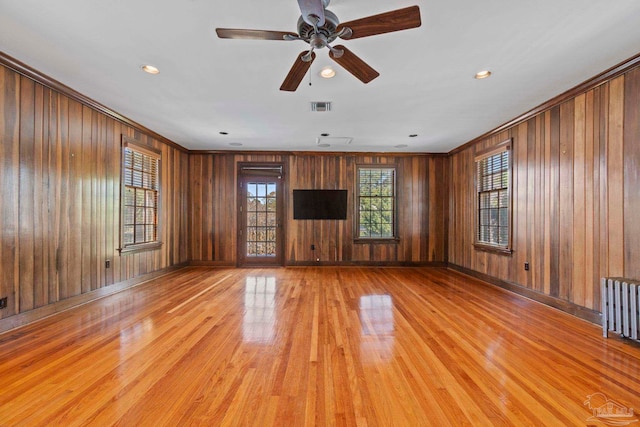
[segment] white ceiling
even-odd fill
[[[332,0],[329,7],[343,22],[416,4],[421,8],[422,27],[415,29],[341,42],[381,74],[367,86],[336,65],[337,77],[326,81],[317,75],[322,67],[334,64],[323,48],[296,93],[278,90],[295,59],[308,45],[303,42],[217,39],[215,27],[258,29],[296,32],[296,23],[300,12],[296,0],[253,1],[249,0],[0,0],[0,50],[37,70],[187,148],[198,150],[282,150],[408,152],[447,152],[529,110],[618,63],[640,52],[640,1],[636,0],[429,0]],[[323,133],[353,139],[350,144],[318,148],[315,139]],[[311,112],[310,101],[332,101],[332,112]],[[162,73],[152,77],[139,69],[143,64],[154,64]],[[494,72],[490,79],[476,80],[473,75],[484,68]]]

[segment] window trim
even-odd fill
[[[398,208],[399,204],[398,183],[398,167],[394,164],[357,164],[355,174],[354,209],[355,213],[354,226],[354,238],[353,240],[355,244],[381,244],[398,243],[400,239],[398,235]],[[393,235],[389,237],[362,237],[359,235],[360,225],[360,206],[359,202],[360,194],[360,169],[393,169],[393,207],[392,211],[393,215],[392,232]]]
[[[162,151],[146,145],[137,140],[122,135],[120,169],[121,169],[120,178],[120,238],[118,251],[120,255],[158,249],[162,246],[161,226],[162,198],[162,182],[161,178],[162,162]],[[156,228],[156,240],[152,242],[148,242],[124,245],[124,203],[126,186],[125,183],[125,150],[127,148],[157,159],[158,163],[157,168],[157,184],[158,182],[156,215],[157,221]]]
[[[510,138],[496,145],[476,153],[474,157],[474,221],[474,234],[473,247],[477,250],[496,253],[506,255],[512,254],[513,208],[513,175],[512,171],[513,167],[513,139]],[[509,151],[508,162],[508,208],[508,233],[506,245],[493,244],[479,240],[480,215],[479,204],[479,178],[477,170],[477,163],[482,160],[495,155],[505,152]]]

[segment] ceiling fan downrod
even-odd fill
[[[312,59],[312,52],[316,49],[320,49],[326,47],[330,50],[335,58],[339,58],[344,54],[343,50],[334,48],[330,44],[332,41],[341,36],[349,37],[352,33],[350,29],[345,27],[338,32],[336,30],[339,22],[337,16],[329,11],[325,10],[325,20],[324,25],[319,27],[318,25],[321,20],[317,15],[311,14],[305,18],[301,16],[298,24],[299,38],[310,44],[310,49],[305,55],[301,56],[301,60],[309,63]],[[287,40],[295,40],[296,36],[286,35],[283,37]],[[327,0],[325,7],[329,4]],[[311,21],[311,26],[308,25]]]

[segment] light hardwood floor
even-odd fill
[[[603,339],[599,327],[447,269],[433,268],[331,268],[215,269],[190,267],[0,336],[0,426],[105,425],[139,426],[302,425],[420,426],[425,425],[603,425],[588,418],[594,414],[585,402],[594,392],[640,413],[640,347],[617,338]]]

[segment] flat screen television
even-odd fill
[[[313,190],[293,189],[293,217],[297,220],[346,220],[347,216],[347,190]]]

